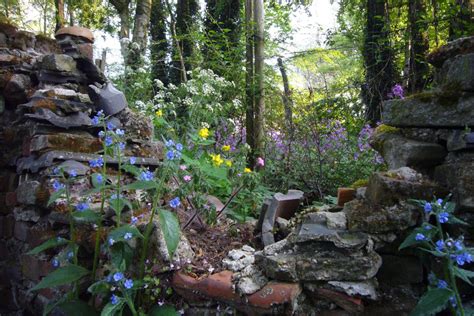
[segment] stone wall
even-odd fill
[[[125,155],[137,157],[138,165],[157,166],[162,158],[162,143],[153,141],[153,125],[149,119],[130,111],[122,94],[113,88],[90,59],[93,40],[90,31],[80,28],[67,29],[61,36],[62,45],[71,45],[75,35],[86,38],[85,44],[72,53],[61,54],[61,48],[54,40],[19,30],[9,25],[0,25],[0,142],[1,146],[0,161],[0,315],[40,314],[48,300],[61,295],[50,289],[34,292],[27,291],[53,269],[51,262],[53,254],[48,252],[35,256],[25,253],[51,237],[68,237],[68,217],[60,203],[45,207],[52,192],[52,174],[55,167],[60,166],[66,171],[74,169],[79,176],[90,173],[89,160],[98,158],[103,143],[97,136],[100,129],[92,124],[91,117],[100,109],[111,115],[109,120],[115,127],[127,130]],[[87,250],[94,232],[90,227],[84,227],[79,238]],[[72,189],[74,199],[79,199],[80,192],[91,187],[90,182],[80,180]],[[114,160],[108,160],[110,174],[114,173]],[[83,253],[81,260],[92,260],[91,253]]]

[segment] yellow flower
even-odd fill
[[[199,130],[198,134],[201,138],[206,139],[209,137],[209,132],[208,128],[203,128]]]
[[[244,170],[245,173],[250,173],[253,171],[249,168],[247,166]]]
[[[230,145],[224,145],[223,147],[222,145],[222,150],[225,152],[230,151],[231,148]]]
[[[230,160],[225,160],[225,163],[227,167],[231,167],[232,165],[232,161]]]
[[[213,164],[218,167],[225,161],[221,158],[220,154],[217,155],[211,154],[210,155],[212,159]]]
[[[159,111],[158,109],[155,113],[156,116],[160,118],[161,117],[163,116],[163,113],[161,109]]]

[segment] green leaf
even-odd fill
[[[59,246],[67,244],[69,242],[66,238],[57,237],[55,238],[49,239],[49,240],[38,246],[26,253],[29,255],[34,255],[39,253],[45,250]]]
[[[127,199],[123,198],[114,198],[116,199],[111,199],[109,202],[111,207],[115,212],[117,214],[121,214],[125,206],[126,206],[130,209],[132,209],[132,205],[131,204]]]
[[[59,198],[64,195],[66,191],[65,188],[63,188],[55,192],[50,196],[48,201],[47,204],[48,207],[53,203]]]
[[[474,271],[471,271],[460,268],[456,266],[454,266],[453,269],[454,274],[458,277],[463,280],[467,283],[472,286],[473,284],[470,279],[470,278],[474,278]]]
[[[103,185],[105,186],[98,187],[88,190],[84,191],[82,194],[83,196],[87,196],[96,193],[101,192],[103,190],[114,188],[112,185]]]
[[[444,210],[449,213],[453,213],[455,209],[456,204],[452,202],[447,202],[444,207]]]
[[[133,238],[137,237],[139,238],[143,238],[143,236],[140,232],[135,226],[128,225],[124,225],[115,229],[109,233],[109,239],[111,238],[115,241],[125,241],[124,237],[126,233],[131,233]]]
[[[111,248],[111,261],[112,263],[116,268],[117,269],[122,271],[127,270],[131,263],[133,258],[133,250],[128,244],[124,243],[115,243]]]
[[[144,181],[138,180],[140,181],[137,181],[125,186],[124,188],[127,189],[136,190],[140,189],[141,190],[148,190],[155,189],[159,186],[153,181]]]
[[[451,224],[458,224],[466,226],[470,226],[470,224],[452,215],[450,215],[448,222]]]
[[[110,290],[110,284],[107,282],[103,280],[96,282],[89,286],[90,287],[86,290],[90,293],[94,295],[101,293],[108,293]]]
[[[429,290],[422,296],[414,310],[411,312],[410,316],[427,316],[436,314],[444,309],[450,297],[455,294],[451,290],[447,289],[434,288]]]
[[[123,309],[125,302],[125,301],[123,298],[119,297],[117,297],[118,301],[116,304],[108,303],[103,309],[100,315],[103,316],[113,316],[115,315]]]
[[[142,171],[143,170],[137,167],[138,166],[130,165],[122,165],[121,168],[125,171],[135,176],[135,177],[139,177]]]
[[[161,306],[156,306],[149,312],[148,316],[174,316],[178,315],[177,311],[176,310],[173,306],[169,305],[165,305]]]
[[[86,303],[82,301],[78,300],[74,300],[74,301],[65,302],[58,305],[58,308],[66,314],[64,315],[73,316],[85,316],[83,315],[91,316],[98,315],[97,311]]]
[[[166,244],[170,258],[172,258],[174,253],[177,248],[179,242],[180,236],[180,229],[179,222],[175,214],[171,212],[166,210],[160,209],[159,214],[160,225]]]
[[[100,189],[105,187],[106,185],[106,179],[107,179],[105,175],[102,175],[102,179],[101,183],[100,181],[99,183],[97,180],[98,175],[101,175],[100,173],[95,173],[91,175],[92,183],[94,187]]]
[[[428,238],[431,238],[437,234],[438,230],[437,228],[431,225],[428,225],[432,228],[429,230],[427,230],[422,227],[429,224],[423,223],[422,226],[415,229],[409,234],[399,247],[398,250],[401,250],[410,246],[424,243],[424,241],[420,241],[416,240],[416,236],[418,233],[422,233],[424,235]]]
[[[49,314],[55,307],[64,302],[67,301],[68,297],[67,296],[63,296],[62,298],[54,302],[49,302],[45,307],[42,315],[45,316]]]
[[[89,274],[90,272],[86,269],[80,266],[74,265],[71,264],[60,268],[52,272],[41,280],[41,282],[31,289],[33,290],[37,290],[45,288],[48,288],[71,283],[76,281]]]
[[[77,211],[72,214],[74,218],[82,221],[89,222],[97,223],[101,218],[99,214],[95,212],[90,209],[86,209],[88,210],[81,211]]]

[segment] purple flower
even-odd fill
[[[125,143],[121,142],[117,144],[119,145],[118,146],[121,151],[123,151],[125,148]]]
[[[68,170],[68,174],[72,177],[76,177],[77,175],[77,174],[76,170],[72,169],[69,171]]]
[[[134,216],[132,216],[131,219],[131,224],[134,225],[138,222],[138,217]]]
[[[54,180],[53,184],[52,185],[54,191],[57,192],[60,190],[65,188],[64,184],[60,183],[58,180]]]
[[[430,230],[433,228],[429,225],[424,225],[424,229],[426,230]]]
[[[166,158],[169,160],[173,160],[175,156],[174,153],[174,151],[173,150],[169,150],[166,155]]]
[[[103,138],[105,136],[105,132],[104,131],[100,131],[98,134],[99,138]]]
[[[264,159],[260,157],[259,156],[256,160],[256,166],[259,167],[264,167],[265,163]]]
[[[103,178],[102,174],[97,174],[96,179],[97,183],[100,184],[103,182]]]
[[[417,233],[415,239],[415,240],[419,241],[423,241],[427,239],[426,238],[423,234],[419,233]]]
[[[440,252],[442,252],[445,248],[445,244],[443,240],[439,240],[435,243],[436,245],[436,250]]]
[[[55,268],[59,267],[60,263],[58,259],[57,258],[53,258],[51,262],[52,266]]]
[[[404,91],[402,86],[398,84],[397,84],[392,88],[391,92],[394,98],[395,97],[400,98],[400,99],[404,99]]]
[[[113,141],[112,137],[110,136],[106,136],[105,139],[105,145],[108,146],[112,145]]]
[[[139,179],[143,181],[152,181],[154,177],[152,172],[147,170],[145,171],[143,171],[140,175]]]
[[[176,150],[181,151],[183,150],[183,145],[181,143],[177,143],[179,144],[176,144]]]
[[[446,212],[442,212],[438,215],[438,219],[440,223],[445,223],[447,222],[449,218],[449,214]]]
[[[136,162],[136,157],[130,157],[130,161],[129,159],[130,164],[134,165]]]
[[[169,204],[172,208],[176,208],[181,204],[180,201],[179,197],[177,197],[173,199],[169,202]]]
[[[83,202],[76,205],[76,210],[80,212],[81,212],[89,208],[89,205],[87,203]]]
[[[192,179],[193,178],[189,175],[185,175],[184,177],[183,175],[183,180],[186,182],[190,182]]]
[[[98,116],[94,116],[92,119],[92,124],[96,126],[100,123],[100,118]]]
[[[436,203],[440,206],[442,205],[443,200],[441,199],[437,199]]]
[[[124,278],[124,277],[123,273],[119,272],[116,272],[113,276],[114,281],[117,282],[118,282]]]
[[[457,248],[455,249],[459,251],[463,250],[463,246],[462,241],[458,240],[454,242],[454,247]]]
[[[124,287],[127,289],[131,289],[133,286],[133,280],[129,279],[126,279],[124,283]]]
[[[119,300],[117,296],[114,294],[113,293],[111,297],[111,301],[112,305],[114,305],[118,304]]]
[[[441,289],[446,289],[448,286],[447,282],[443,280],[438,280],[438,282],[437,287]]]
[[[174,141],[172,140],[168,140],[166,141],[165,142],[165,146],[169,148],[174,146]]]
[[[102,167],[104,163],[104,161],[102,157],[98,158],[99,159],[89,161],[89,165],[92,167]]]
[[[133,236],[132,233],[128,232],[126,234],[125,232],[124,238],[125,240],[129,240],[132,239]]]
[[[428,202],[426,202],[424,206],[424,210],[427,214],[428,213],[432,212],[432,205]]]
[[[108,130],[112,130],[116,127],[115,126],[112,122],[107,122],[107,126],[106,124]]]
[[[124,136],[125,133],[124,130],[120,129],[116,129],[115,134],[119,136]]]
[[[465,263],[469,263],[473,262],[473,259],[471,254],[467,253],[463,253],[455,256],[456,263],[460,266],[464,265]]]
[[[452,307],[454,308],[458,305],[457,304],[455,296],[451,296],[449,299],[449,301]]]
[[[110,238],[108,242],[109,244],[109,246],[113,246],[113,245],[115,242],[116,241],[112,238]]]

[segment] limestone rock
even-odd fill
[[[255,262],[254,251],[247,251],[243,249],[234,249],[229,252],[227,258],[223,259],[223,263],[226,268],[232,271],[236,272],[241,271],[251,265]],[[247,250],[251,249],[246,248]]]
[[[417,224],[419,217],[419,212],[413,205],[402,202],[400,205],[395,205],[383,207],[381,206],[373,206],[364,200],[355,200],[345,204],[344,211],[346,214],[348,225],[348,229],[351,231],[358,231],[376,234],[394,231],[402,231]]]
[[[427,167],[436,165],[442,162],[447,153],[443,146],[435,143],[431,143],[408,139],[402,136],[399,133],[389,132],[376,133],[371,137],[371,144],[382,156],[390,169],[394,169],[406,166],[415,167]]]
[[[376,279],[372,279],[367,281],[359,282],[352,282],[330,281],[329,280],[328,285],[332,286],[334,289],[345,292],[348,296],[357,296],[365,298],[368,298],[372,300],[377,300],[377,293],[376,289],[378,286]]]
[[[28,92],[31,87],[31,80],[29,76],[22,74],[13,74],[8,82],[5,87],[3,94],[5,98],[6,104],[11,107],[18,105],[27,101],[27,96]]]
[[[427,56],[427,61],[433,65],[437,67],[441,67],[445,61],[458,55],[474,53],[474,36],[469,37],[465,37],[457,39],[446,44],[438,48],[432,52]]]
[[[132,111],[127,108],[115,115],[121,121],[122,127],[126,132],[126,137],[132,140],[145,141],[143,140],[150,141],[154,135],[153,129],[153,125],[150,118],[146,117],[142,114]]]
[[[46,55],[42,58],[39,66],[41,69],[60,72],[72,72],[77,71],[76,61],[70,56],[63,54],[49,54],[51,55]]]
[[[453,91],[427,91],[402,99],[386,101],[383,108],[383,122],[389,125],[399,127],[432,127],[439,128],[452,127],[463,128],[466,126],[474,126],[474,94],[472,93]]]
[[[436,79],[437,80],[437,84],[441,89],[445,90],[449,90],[474,91],[474,51],[473,53],[464,55],[459,55],[448,60],[444,63]]]
[[[263,274],[259,268],[254,265],[249,265],[239,273],[234,274],[234,280],[236,289],[238,293],[248,295],[252,294],[258,291],[266,285],[269,281]]]
[[[18,187],[16,191],[17,197],[18,202],[22,204],[29,205],[33,205],[35,204],[37,199],[36,195],[41,186],[41,184],[37,181],[23,181]]]
[[[434,178],[442,185],[446,186],[453,194],[454,201],[457,207],[471,211],[474,211],[474,197],[472,193],[474,190],[474,161],[459,161],[457,162],[449,163],[438,166],[435,170],[435,174]]]
[[[62,150],[74,152],[92,153],[97,152],[102,149],[102,144],[100,140],[90,135],[81,135],[65,133],[59,133],[57,134],[41,135],[37,135],[32,138],[30,145],[30,150],[33,152],[44,152],[48,150]]]
[[[392,170],[385,172],[379,172],[373,173],[370,177],[365,196],[372,204],[379,205],[385,205],[390,206],[404,200],[413,199],[420,199],[431,200],[434,196],[439,197],[444,197],[449,193],[446,189],[424,178],[414,170],[407,167],[403,167],[398,169]]]

